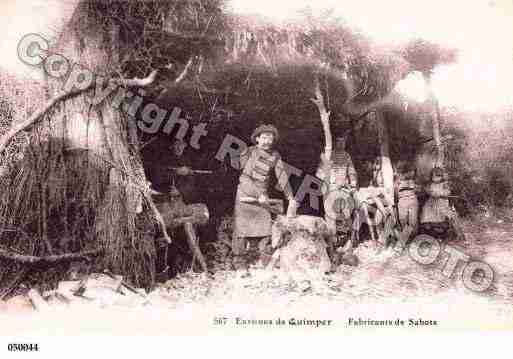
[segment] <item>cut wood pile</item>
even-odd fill
[[[40,311],[50,311],[56,308],[145,308],[149,306],[170,309],[192,304],[200,306],[226,306],[232,303],[247,303],[288,307],[294,303],[311,303],[315,300],[335,301],[341,307],[367,301],[378,302],[390,301],[403,303],[419,298],[430,300],[434,298],[463,298],[464,293],[474,300],[478,300],[475,294],[465,289],[461,283],[461,276],[457,273],[451,278],[444,277],[440,269],[444,258],[429,266],[423,266],[413,261],[407,253],[399,254],[392,251],[378,251],[369,241],[359,245],[354,251],[362,263],[357,267],[339,266],[336,272],[330,275],[319,275],[313,279],[307,290],[284,270],[267,270],[250,267],[251,278],[239,279],[234,271],[220,270],[213,275],[190,272],[180,274],[146,295],[140,288],[133,291],[124,284],[123,278],[104,273],[91,275],[87,281],[74,280],[60,282],[56,291],[38,292],[25,288],[25,292],[18,293],[6,302],[0,302],[0,312],[34,312],[34,306]],[[472,257],[479,258],[491,264],[496,271],[497,279],[490,293],[483,293],[482,298],[489,306],[495,303],[510,303],[513,297],[513,278],[509,257],[512,245],[510,240],[511,224],[494,224],[497,228],[484,228],[474,223],[464,222],[470,240],[462,245],[462,249]]]
[[[81,280],[65,281],[59,282],[57,289],[43,292],[33,289],[28,290],[25,294],[15,296],[4,302],[0,302],[0,311],[34,311],[43,312],[51,310],[67,308],[71,306],[81,306],[86,305],[100,307],[120,306],[133,308],[142,306],[149,305],[150,301],[144,289],[140,288],[135,288],[130,285],[120,276],[107,272],[103,273],[95,273],[85,277]]]

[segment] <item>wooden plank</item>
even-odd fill
[[[27,294],[35,310],[40,311],[45,311],[49,309],[50,307],[49,305],[35,289],[31,289]]]
[[[203,270],[203,271],[207,272],[208,270],[206,262],[204,257],[199,247],[198,242],[197,236],[194,227],[195,226],[191,223],[184,223],[184,227],[186,235],[187,240],[191,249],[193,253],[196,257],[200,264]]]

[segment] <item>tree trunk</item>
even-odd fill
[[[393,195],[394,175],[391,161],[389,151],[389,138],[388,129],[386,123],[385,123],[383,114],[379,111],[376,112],[376,117],[378,132],[378,137],[380,145],[381,167],[381,173],[383,180],[383,186],[388,197],[389,195],[389,200],[393,201]]]
[[[318,75],[315,80],[315,98],[312,99],[312,102],[317,106],[319,113],[325,139],[325,143],[324,156],[327,161],[331,161],[333,145],[332,133],[331,132],[329,118],[331,113],[326,108],[323,95],[320,88]]]
[[[440,123],[440,114],[438,101],[434,92],[432,88],[432,83],[431,72],[423,72],[423,77],[425,82],[427,103],[429,105],[432,116],[433,135],[433,139],[435,144],[436,152],[436,156],[434,166],[444,168],[444,153],[441,140]]]
[[[332,170],[332,160],[331,162],[333,147],[333,140],[329,121],[330,113],[326,108],[323,95],[320,87],[319,76],[316,74],[315,81],[315,87],[314,91],[315,97],[311,99],[318,109],[325,139],[325,147],[320,159],[320,171],[317,172],[322,174],[322,179],[327,187],[324,190],[326,194],[330,191],[329,187]],[[336,222],[334,218],[328,218],[329,216],[325,219],[327,219],[329,229],[334,233],[336,232]],[[325,206],[325,211],[327,213],[326,200],[323,205]]]
[[[62,155],[56,154],[48,159],[52,171],[47,175],[58,180],[53,186],[49,185],[49,193],[64,192],[54,196],[65,203],[73,203],[60,212],[48,213],[48,219],[52,215],[60,226],[59,218],[68,218],[70,223],[66,223],[64,232],[69,234],[73,243],[77,243],[80,250],[92,247],[100,247],[105,249],[100,265],[110,269],[117,274],[121,274],[137,287],[152,288],[155,277],[155,246],[152,238],[154,218],[148,212],[137,214],[137,206],[146,183],[141,159],[138,152],[137,135],[132,118],[122,111],[122,106],[114,106],[114,97],[125,89],[118,87],[100,104],[92,106],[84,99],[93,93],[95,86],[82,93],[60,100],[53,112],[49,112],[36,128],[43,126],[47,118],[51,124],[47,137],[62,144]],[[69,60],[70,66],[75,63],[92,71],[94,77],[103,76],[108,79],[118,71],[121,49],[127,46],[119,35],[119,26],[102,12],[101,2],[94,0],[80,0],[68,24],[66,24],[51,51],[62,55]],[[52,79],[49,84],[52,94],[62,93],[62,79]],[[138,85],[125,83],[120,79],[116,85]],[[47,202],[55,207],[55,200],[49,198]],[[66,183],[66,189],[58,188],[60,183]],[[74,173],[67,175],[71,167]]]

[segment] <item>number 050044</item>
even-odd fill
[[[23,352],[38,351],[38,349],[39,351],[38,344],[15,343],[10,343],[12,344],[8,344],[8,351],[12,351],[14,352],[16,351]]]

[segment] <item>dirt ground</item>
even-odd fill
[[[484,218],[463,223],[467,239],[465,243],[451,244],[474,259],[486,262],[494,269],[495,278],[491,288],[482,293],[475,293],[465,287],[461,279],[461,263],[451,278],[443,276],[441,269],[445,257],[428,266],[418,264],[406,253],[400,254],[390,250],[379,252],[367,245],[360,246],[356,252],[360,260],[359,267],[340,266],[336,273],[312,280],[310,289],[305,291],[285,273],[251,267],[251,278],[241,279],[232,271],[221,270],[212,275],[188,272],[162,285],[149,295],[146,304],[93,306],[82,304],[56,308],[44,313],[27,310],[0,312],[0,317],[12,324],[1,328],[11,335],[17,332],[60,334],[107,333],[134,334],[179,334],[238,333],[242,330],[253,331],[279,331],[286,327],[296,330],[320,331],[347,330],[378,330],[374,325],[350,325],[350,320],[405,320],[404,328],[409,330],[450,329],[513,329],[513,223],[510,219]],[[322,325],[298,324],[303,319],[324,321]],[[262,321],[275,321],[279,317],[286,322],[281,326],[266,324]],[[43,319],[51,317],[51,326]],[[426,324],[429,320],[437,325]]]

